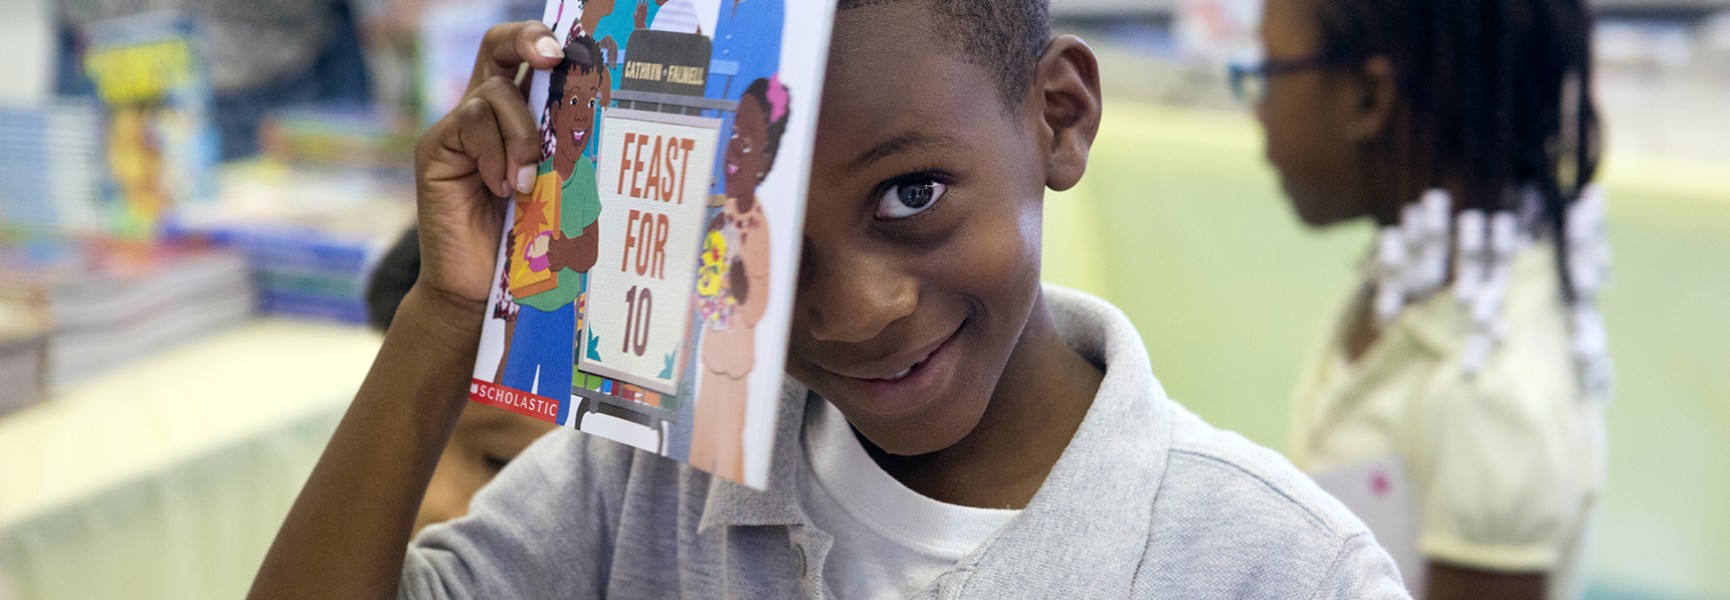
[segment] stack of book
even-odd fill
[[[0,222],[13,229],[23,229],[94,232],[107,224],[102,216],[104,169],[102,138],[102,110],[94,101],[58,100],[42,103],[0,104]]]
[[[46,316],[45,383],[51,388],[78,382],[143,356],[239,322],[253,314],[254,296],[245,260],[234,252],[178,244],[136,245],[81,238],[41,237],[0,241],[0,297],[13,298],[12,304],[33,307]]]
[[[414,220],[412,182],[375,173],[293,168],[269,161],[231,166],[221,175],[222,202],[209,208],[184,212],[180,222],[188,231],[245,256],[254,279],[263,313],[355,323],[366,323],[365,289],[377,260]]]
[[[44,395],[48,324],[39,306],[22,298],[0,297],[0,380],[7,383],[0,387],[0,416],[42,400]]]
[[[264,155],[274,160],[301,168],[329,168],[347,172],[364,171],[407,179],[412,178],[416,126],[412,121],[392,117],[371,108],[314,105],[280,109],[267,116],[260,126],[261,149]]]

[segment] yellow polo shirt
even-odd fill
[[[1413,496],[1418,547],[1428,559],[1486,570],[1516,572],[1548,571],[1552,598],[1578,598],[1582,550],[1603,483],[1603,401],[1584,398],[1570,353],[1570,335],[1552,243],[1542,240],[1517,254],[1502,314],[1508,337],[1491,352],[1478,374],[1465,375],[1460,358],[1472,327],[1467,311],[1447,290],[1406,308],[1355,363],[1347,360],[1344,343],[1351,302],[1301,373],[1293,404],[1292,450],[1297,466],[1313,474],[1392,455],[1401,457]]]

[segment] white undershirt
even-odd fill
[[[802,439],[809,477],[800,477],[800,494],[807,516],[817,528],[833,536],[834,543],[825,563],[824,576],[828,588],[842,600],[906,597],[924,589],[1017,515],[1019,510],[986,509],[947,504],[922,495],[906,487],[882,470],[867,454],[842,414],[827,402],[819,402],[807,415]]]

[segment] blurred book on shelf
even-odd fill
[[[15,298],[4,295],[4,290],[0,290],[0,381],[7,382],[0,386],[0,416],[40,401],[44,396],[48,322],[39,305],[22,297]]]
[[[414,150],[417,132],[412,118],[390,116],[386,112],[365,107],[341,105],[314,105],[289,108],[272,112],[261,124],[260,135],[263,155],[271,159],[303,169],[326,169],[340,171],[364,171],[379,175],[412,179]]]
[[[229,165],[221,176],[222,202],[183,213],[180,223],[185,233],[197,235],[245,256],[259,294],[261,312],[358,323],[366,323],[365,284],[375,264],[386,249],[414,221],[413,182],[368,170],[307,169],[270,160]]]
[[[213,199],[215,166],[220,158],[220,140],[212,120],[214,97],[195,22],[183,13],[168,11],[140,14],[92,24],[82,29],[84,48],[79,60],[105,109],[103,124],[114,230],[121,237],[134,240],[154,239],[177,207]]]
[[[61,99],[49,101],[26,103],[0,103],[0,222],[9,228],[48,231],[99,232],[110,223],[103,210],[103,178],[102,114],[100,106],[89,100]]]
[[[0,296],[14,310],[41,315],[45,321],[44,382],[49,389],[75,383],[161,349],[196,338],[250,317],[255,299],[244,259],[239,254],[194,244],[172,243],[141,245],[93,238],[13,235],[0,239]]]
[[[484,1],[428,3],[419,17],[416,69],[421,125],[430,126],[455,109],[465,95],[473,72],[476,50],[480,46],[486,32],[496,24],[541,18],[544,2],[540,0],[484,0]]]

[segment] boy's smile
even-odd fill
[[[840,377],[842,385],[850,388],[851,395],[868,400],[858,409],[882,417],[904,416],[922,407],[924,400],[942,391],[940,385],[954,378],[960,362],[959,353],[950,351],[952,344],[964,327],[965,322],[962,327],[912,353],[905,353],[882,360],[823,368]]]

